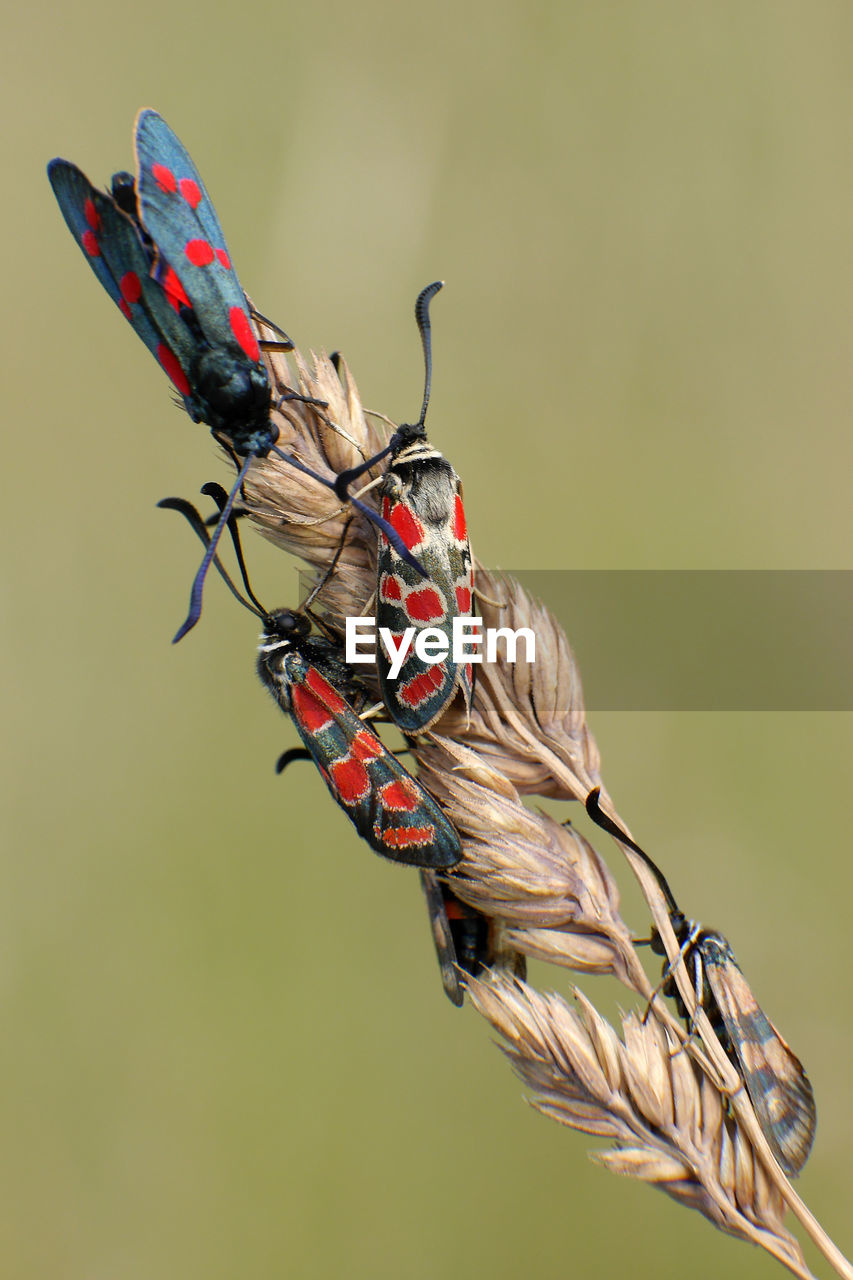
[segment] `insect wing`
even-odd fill
[[[391,664],[381,642],[378,649],[377,664],[382,695],[391,716],[404,732],[424,732],[440,717],[460,686],[469,710],[473,694],[473,664],[452,662],[453,618],[471,617],[473,602],[472,566],[460,482],[450,465],[440,455],[422,463],[416,461],[401,468],[399,494],[384,493],[382,515],[426,568],[428,576],[424,580],[380,534],[377,586],[377,626],[388,630],[398,647],[407,628],[414,627],[416,633],[435,628],[447,638],[448,656],[430,664],[416,655],[413,639],[397,677],[390,677]]]
[[[244,294],[231,262],[215,209],[192,160],[175,134],[158,113],[146,108],[137,117],[135,135],[138,170],[138,193],[142,223],[179,279],[196,312],[200,326],[211,347],[223,347],[239,358],[256,366],[266,378]]]
[[[800,1062],[758,1005],[727,943],[711,934],[700,942],[705,975],[729,1037],[732,1048],[740,1064],[746,1087],[762,1129],[779,1163],[787,1174],[795,1174],[802,1168],[810,1152],[816,1130],[816,1107],[811,1085]]]
[[[497,919],[491,919],[457,897],[448,883],[438,878],[433,871],[421,870],[421,879],[445,993],[457,1007],[463,1005],[466,974],[476,978],[484,969],[496,966],[522,979],[527,975],[525,957],[506,945],[503,926]]]
[[[489,920],[479,912],[460,901],[444,883],[431,871],[421,870],[421,881],[426,900],[432,933],[445,993],[457,1007],[461,1007],[464,999],[464,984],[463,973],[475,976],[490,963],[489,936]]]
[[[333,797],[351,819],[359,833],[377,853],[398,862],[425,867],[445,868],[455,865],[461,857],[461,846],[457,833],[436,803],[403,767],[313,664],[293,649],[283,659],[282,670],[288,684],[288,708],[302,740],[320,770]]]
[[[454,941],[444,902],[442,887],[435,873],[428,870],[422,870],[420,874],[422,887],[426,900],[432,935],[440,970],[444,991],[453,1004],[459,1008],[464,1004],[464,988],[457,968],[458,962]]]
[[[120,209],[111,197],[95,189],[84,174],[70,162],[57,158],[48,164],[48,174],[54,193],[67,224],[98,279],[186,400],[190,395],[186,352],[190,339],[186,324],[180,317],[174,301],[150,275],[151,257],[132,218]]]

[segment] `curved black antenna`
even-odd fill
[[[241,576],[242,581],[248,597],[257,608],[260,617],[268,617],[268,612],[255,595],[250,582],[243,552],[241,538],[236,516],[232,511],[228,521],[228,527]],[[228,495],[224,488],[217,482],[208,482],[199,490],[203,495],[211,497],[221,513],[227,503]]]
[[[595,824],[631,849],[638,855],[653,874],[666,900],[670,912],[681,913],[665,877],[660,869],[645,851],[630,838],[620,825],[601,810],[599,803],[601,787],[596,787],[587,795],[585,803],[586,811]]]
[[[436,281],[423,289],[416,300],[415,309],[415,316],[422,342],[425,366],[425,382],[423,402],[420,416],[417,423],[412,425],[417,426],[423,429],[431,391],[432,365],[431,338],[431,325],[429,317],[429,305],[432,299],[443,287],[445,281]]]
[[[429,576],[428,571],[406,546],[398,532],[376,512],[372,510],[357,497],[348,493],[347,488],[349,483],[371,467],[391,450],[391,445],[352,471],[346,471],[339,474],[333,482],[321,476],[296,458],[283,452],[278,446],[272,445],[270,451],[295,468],[310,476],[332,490],[341,502],[349,502],[380,530],[401,557],[425,579]]]
[[[279,335],[279,341],[259,339],[259,345],[262,350],[276,352],[289,352],[295,350],[295,345],[292,339],[276,324],[252,306],[251,311],[252,319],[265,325]]]
[[[416,299],[415,316],[422,342],[425,366],[425,387],[420,417],[415,424],[402,424],[392,436],[388,445],[358,466],[340,473],[334,484],[335,493],[341,501],[349,500],[377,523],[371,513],[348,492],[350,485],[390,453],[399,447],[402,439],[411,439],[416,436],[425,436],[425,418],[431,392],[432,364],[431,339],[431,325],[429,317],[429,304],[432,299],[443,287],[444,281],[436,281],[423,289]],[[382,531],[394,547],[399,550],[395,541],[388,536],[387,529],[380,525]],[[403,557],[411,564],[411,552]]]
[[[197,623],[201,615],[203,588],[208,571],[216,553],[216,548],[224,530],[228,525],[232,509],[255,455],[250,453],[245,457],[213,533],[210,538],[205,554],[194,578],[191,589],[189,612],[185,620],[173,638],[172,644],[178,643]]]
[[[313,759],[311,754],[305,747],[294,747],[283,752],[276,761],[275,772],[280,775],[288,766],[295,761],[309,761]]]
[[[241,594],[215,554],[208,559],[213,540],[208,532],[205,521],[195,506],[185,499],[174,497],[169,497],[158,502],[157,507],[176,511],[184,517],[207,550],[205,559],[215,567],[231,592],[239,602],[253,614],[265,620],[269,612],[262,607],[249,587],[252,603]],[[236,532],[236,524],[233,517],[226,522],[233,540]],[[238,562],[242,557],[242,550],[238,556]],[[220,516],[219,524],[223,523]]]

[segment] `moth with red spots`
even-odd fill
[[[445,993],[454,1005],[461,1007],[464,1001],[465,975],[477,977],[486,969],[498,964],[523,979],[526,974],[526,962],[521,954],[507,950],[500,941],[500,922],[485,915],[456,896],[448,882],[429,870],[421,870],[421,881],[426,900],[432,933]]]
[[[586,799],[586,810],[595,822],[638,855],[654,875],[666,900],[671,925],[680,949],[677,962],[669,963],[659,931],[653,928],[650,941],[652,951],[665,958],[660,991],[674,998],[679,1014],[689,1021],[691,1034],[694,1026],[674,979],[674,964],[683,963],[692,979],[696,1007],[704,1010],[725,1053],[742,1077],[762,1131],[781,1168],[790,1176],[800,1171],[810,1152],[816,1131],[816,1107],[812,1087],[803,1066],[759,1006],[735,958],[731,946],[721,934],[685,917],[678,907],[664,875],[648,855],[599,807],[600,788],[594,789]]]
[[[306,610],[326,578],[315,588],[302,610],[281,609],[269,612],[259,603],[249,584],[235,518],[230,513],[226,518],[248,598],[242,596],[217,558],[212,562],[238,601],[264,622],[257,665],[259,676],[283,711],[290,715],[307,753],[320,770],[329,792],[373,850],[394,861],[414,866],[443,869],[454,866],[463,856],[459,836],[436,802],[402,765],[361,718],[350,699],[362,704],[366,697],[342,655],[340,645],[328,635],[312,635],[312,620]],[[211,541],[204,519],[192,504],[181,498],[166,498],[158,505],[182,513],[207,549]],[[213,498],[222,513],[228,497],[220,485],[208,483],[201,491]],[[279,762],[278,771],[297,753],[287,752]],[[334,560],[325,577],[335,570]]]
[[[459,688],[470,711],[474,683],[472,663],[452,661],[453,619],[471,617],[473,606],[472,562],[459,477],[445,457],[428,443],[424,423],[430,394],[431,364],[429,304],[444,282],[435,282],[423,290],[416,301],[415,314],[422,340],[426,370],[424,397],[419,422],[398,427],[386,448],[360,466],[340,475],[335,488],[340,498],[347,499],[349,485],[389,453],[390,462],[379,482],[382,518],[427,572],[424,580],[402,556],[385,531],[380,528],[377,571],[376,628],[386,628],[406,655],[397,676],[390,676],[391,662],[380,643],[377,653],[378,675],[383,698],[390,715],[405,734],[424,732],[442,715]],[[448,656],[430,664],[414,652],[418,633],[435,632],[431,640],[447,640]]]
[[[305,615],[284,609],[266,615],[257,668],[261,679],[283,710],[290,715],[304,745],[321,772],[330,793],[374,851],[394,861],[422,867],[447,868],[457,864],[462,853],[458,835],[437,804],[361,719],[339,690],[351,686],[352,675],[340,655],[339,647],[327,637],[310,635],[311,623]]]
[[[110,194],[96,190],[77,166],[58,157],[48,164],[48,176],[65,220],[98,279],[171,379],[192,419],[209,424],[215,438],[243,460],[225,512],[193,583],[188,617],[174,638],[178,641],[198,620],[205,577],[223,528],[253,458],[265,457],[271,451],[332,489],[335,485],[277,447],[278,429],[271,420],[272,391],[245,297],[230,258],[215,208],[189,155],[167,123],[153,110],[142,110],[136,119],[135,134],[138,177],[122,171],[113,176]],[[263,345],[285,351],[294,349],[290,338],[281,333],[282,341]],[[385,530],[406,557],[409,553],[392,529]],[[377,515],[355,499],[355,504],[374,522]],[[284,398],[304,399],[292,392]],[[416,574],[418,562],[409,556]]]

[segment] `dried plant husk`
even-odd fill
[[[479,667],[471,719],[454,704],[428,734],[409,740],[421,780],[446,810],[462,838],[465,858],[449,879],[457,896],[498,923],[505,957],[484,979],[466,979],[472,1004],[501,1035],[513,1066],[531,1092],[532,1105],[558,1122],[607,1139],[611,1145],[593,1158],[614,1172],[644,1181],[700,1212],[721,1230],[760,1245],[799,1277],[810,1276],[798,1243],[782,1223],[789,1206],[838,1273],[853,1279],[853,1270],[801,1202],[769,1150],[738,1076],[701,1009],[695,1016],[697,1034],[689,1037],[664,1000],[656,999],[621,915],[617,885],[602,857],[577,830],[523,804],[525,795],[582,801],[594,787],[601,787],[601,806],[622,825],[601,779],[599,753],[586,719],[580,675],[567,639],[551,613],[513,578],[476,567],[475,586],[485,627],[533,628],[538,646],[535,663],[499,661]],[[244,488],[244,508],[263,535],[322,575],[346,537],[335,570],[315,604],[329,624],[342,629],[344,617],[371,613],[375,582],[377,537],[373,525],[325,486],[272,455],[251,465]],[[267,357],[280,402],[275,414],[281,447],[330,480],[383,448],[389,434],[388,421],[364,411],[347,364],[321,354],[307,359],[298,352]],[[515,954],[535,957],[586,975],[610,974],[640,998],[640,1015],[628,1013],[617,1032],[579,991],[574,1010],[559,996],[540,993],[516,976]],[[672,961],[679,955],[665,902],[655,879],[641,861],[625,850]],[[693,997],[682,965],[674,973],[689,1008]],[[324,403],[325,408],[292,398],[294,392]],[[361,483],[381,476],[382,462]]]

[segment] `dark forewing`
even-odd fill
[[[138,192],[142,223],[174,270],[196,311],[201,328],[212,347],[220,347],[263,368],[245,297],[231,262],[215,209],[192,160],[173,131],[156,111],[143,110],[137,118],[135,135],[138,169]]]
[[[702,955],[706,977],[742,1071],[746,1087],[763,1131],[780,1165],[789,1175],[798,1172],[806,1161],[814,1139],[816,1124],[816,1107],[811,1085],[800,1062],[758,1005],[727,944],[722,945],[712,937],[702,941]]]
[[[399,496],[385,494],[381,513],[427,570],[426,580],[411,568],[381,534],[379,544],[377,594],[377,624],[392,631],[397,644],[407,628],[414,627],[418,631],[433,628],[445,633],[451,648],[448,658],[428,664],[418,658],[412,645],[396,679],[391,679],[389,660],[380,642],[377,661],[382,696],[395,722],[406,732],[421,732],[429,728],[445,711],[457,689],[461,687],[469,710],[473,691],[473,668],[470,663],[457,664],[452,661],[453,618],[471,616],[473,604],[472,567],[459,480],[448,463],[442,457],[413,482],[405,477],[408,468],[401,468],[403,480]]]
[[[320,769],[334,799],[350,817],[358,831],[376,852],[397,862],[425,867],[445,868],[455,865],[462,856],[459,836],[436,803],[396,759],[313,664],[295,650],[282,659],[288,685],[289,711],[303,742]]]
[[[442,887],[435,873],[428,870],[421,870],[421,882],[426,900],[432,935],[440,970],[444,991],[454,1005],[461,1007],[464,1002],[464,989],[457,967],[457,955],[449,920],[446,912]]]

